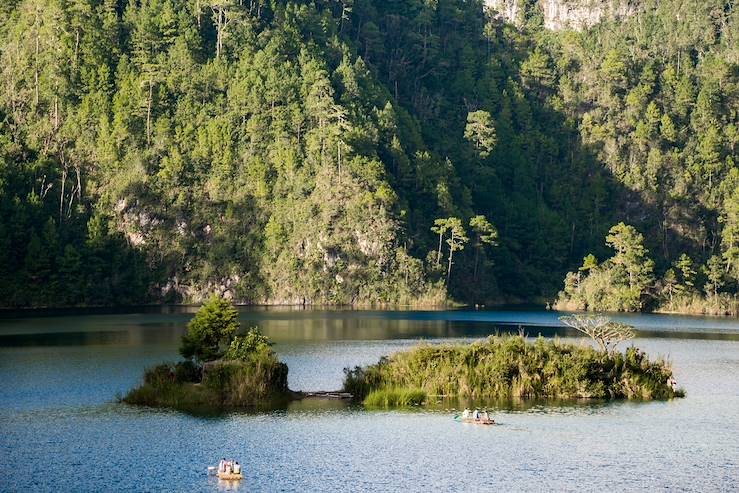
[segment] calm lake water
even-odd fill
[[[549,403],[500,404],[493,413],[501,426],[485,427],[455,423],[452,410],[370,411],[340,403],[310,400],[268,413],[239,413],[216,417],[198,417],[181,413],[135,408],[115,402],[115,396],[138,384],[144,368],[159,361],[176,359],[179,339],[194,308],[165,308],[115,314],[27,314],[0,318],[0,491],[413,491],[654,491],[739,491],[739,319],[643,315],[617,317],[639,328],[639,337],[632,342],[651,354],[668,356],[688,397],[667,402]],[[376,311],[244,309],[241,315],[245,326],[257,325],[277,342],[275,349],[290,368],[289,387],[300,390],[339,389],[344,367],[372,363],[382,355],[407,348],[422,339],[433,342],[474,340],[499,331],[523,329],[529,336],[575,336],[558,325],[557,313],[531,310],[503,311]],[[245,465],[246,479],[239,484],[221,482],[206,475],[206,468],[223,456],[238,458]]]

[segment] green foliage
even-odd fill
[[[363,403],[366,407],[385,408],[392,408],[416,406],[422,405],[427,400],[427,395],[425,391],[421,389],[391,388],[383,388],[383,389],[371,391],[365,398]]]
[[[245,336],[236,336],[234,337],[224,355],[224,359],[229,360],[236,360],[247,361],[256,355],[263,353],[272,353],[271,347],[273,344],[268,337],[262,334],[258,328],[251,328]]]
[[[565,282],[565,289],[560,292],[556,305],[557,309],[584,309],[598,311],[640,311],[649,299],[649,290],[654,282],[653,269],[654,262],[647,256],[648,252],[643,245],[643,236],[632,226],[620,223],[611,228],[605,242],[614,249],[614,255],[598,266],[594,256],[588,255],[583,260],[583,265],[575,272],[568,273]]]
[[[190,360],[186,360],[175,363],[165,363],[146,369],[144,375],[144,384],[155,386],[162,386],[171,383],[181,384],[186,383],[194,383],[200,381],[202,368],[198,366]]]
[[[220,1],[13,0],[0,9],[0,306],[103,305],[151,302],[201,302],[213,291],[243,302],[338,303],[440,303],[449,297],[461,300],[528,299],[555,294],[563,277],[587,252],[606,258],[602,238],[610,226],[624,219],[639,229],[661,275],[683,252],[694,261],[695,291],[707,291],[699,266],[716,255],[725,274],[715,295],[739,290],[739,134],[737,130],[736,11],[718,0],[646,2],[638,15],[605,21],[581,33],[545,31],[538,2],[522,3],[520,29],[485,14],[480,2],[356,0],[352,2]],[[638,264],[630,261],[610,273],[617,284],[629,286],[622,296],[624,309],[641,309],[649,273],[627,270]],[[433,223],[436,218],[455,218],[470,226],[474,248],[462,249],[463,240],[449,246],[445,277],[441,262],[449,227]],[[469,220],[482,215],[495,220],[498,247],[491,249]],[[676,10],[695,14],[677,19]]]
[[[289,391],[287,385],[288,367],[277,359],[273,353],[262,352],[252,357],[249,362],[219,361],[208,364],[204,366],[202,385],[213,392],[218,398],[214,400],[223,407],[241,407],[253,405],[276,398],[285,397]]]
[[[492,119],[490,113],[482,110],[468,113],[467,118],[467,124],[465,128],[464,137],[473,144],[477,152],[482,159],[488,157],[495,147],[496,139],[494,124]]]
[[[248,362],[228,361],[209,362],[201,367],[195,365],[190,361],[162,364],[146,370],[143,384],[129,391],[122,401],[130,404],[178,409],[195,412],[218,412],[230,409],[240,409],[275,404],[289,400],[289,391],[287,387],[288,366],[278,361],[274,353],[262,352],[252,356]]]
[[[682,254],[674,264],[675,269],[680,273],[680,281],[676,286],[679,291],[684,292],[689,292],[694,291],[697,272],[693,268],[693,260],[686,254]]]
[[[453,396],[467,398],[597,398],[666,399],[683,395],[682,391],[674,390],[670,384],[672,372],[668,364],[660,360],[651,362],[644,353],[633,347],[628,348],[625,353],[598,351],[588,346],[578,346],[540,338],[531,344],[521,336],[489,337],[487,341],[464,345],[421,345],[409,351],[397,353],[382,359],[377,364],[345,371],[345,390],[353,393],[358,398],[367,398],[366,403],[388,406],[410,400],[404,397],[412,394],[420,399],[422,395]]]
[[[224,354],[223,347],[229,347],[239,327],[238,313],[229,301],[213,295],[197,312],[193,318],[188,324],[188,331],[182,338],[180,353],[185,359],[193,359],[198,362],[208,362],[219,358]],[[243,349],[245,342],[252,343],[260,337],[250,332],[251,338],[248,337],[238,343],[235,351]]]

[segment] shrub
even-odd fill
[[[202,368],[190,360],[176,362],[174,369],[175,369],[175,378],[177,382],[182,383],[190,382],[191,383],[199,382],[201,378]]]
[[[289,392],[287,384],[288,367],[273,355],[262,352],[250,356],[250,360],[248,363],[237,361],[217,361],[204,365],[202,384],[216,394],[221,405],[231,407],[257,405],[259,401]]]
[[[264,353],[268,354],[272,354],[271,346],[273,344],[267,336],[262,335],[258,328],[250,328],[246,336],[236,336],[231,342],[229,347],[224,355],[224,359],[229,360],[237,360],[246,361],[256,354]]]
[[[180,352],[184,358],[202,362],[215,360],[222,356],[223,352],[221,348],[229,345],[239,327],[238,312],[227,300],[213,295],[198,311],[188,325],[188,332],[182,338]]]

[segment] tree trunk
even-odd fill
[[[77,182],[78,202],[82,203],[81,202],[81,175],[80,166],[78,165],[77,164],[75,168],[76,172]]]
[[[452,229],[451,235],[451,239],[449,251],[448,265],[447,278],[447,287],[449,284],[452,264],[453,254],[454,248],[453,250],[454,240],[454,232]]]
[[[223,42],[223,33],[225,26],[225,13],[223,7],[219,7],[217,14],[217,21],[216,23],[217,35],[216,58],[220,58]]]
[[[442,241],[443,233],[440,233],[439,236],[439,246],[438,250],[436,266],[438,267],[440,265],[440,261],[442,252]]]
[[[65,190],[65,186],[67,171],[66,163],[63,167],[62,172],[60,191],[59,214],[59,220],[61,220],[63,213],[64,198]]]
[[[76,69],[78,61],[78,56],[80,40],[80,36],[79,29],[77,29],[75,35],[75,45],[74,58],[74,62],[73,67]]]

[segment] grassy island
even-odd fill
[[[458,397],[475,399],[536,398],[576,399],[580,398],[615,399],[667,399],[684,395],[683,391],[673,389],[671,365],[662,360],[650,361],[647,355],[634,347],[628,348],[625,353],[595,349],[589,346],[572,344],[540,337],[532,343],[521,336],[491,336],[485,341],[462,345],[437,345],[423,344],[409,351],[401,352],[382,358],[377,364],[345,370],[344,390],[363,400],[365,405],[389,407],[420,404],[432,396]]]
[[[282,403],[293,398],[287,386],[288,367],[272,355],[257,355],[248,361],[236,360],[220,360],[206,363],[201,366],[196,365],[189,361],[160,364],[145,371],[143,384],[129,392],[122,400],[129,404],[162,407],[192,411],[248,408]]]
[[[237,312],[229,302],[219,298],[212,298],[197,313],[188,326],[188,332],[183,338],[180,352],[186,360],[175,363],[164,363],[145,370],[143,384],[129,392],[122,400],[129,404],[197,411],[233,409],[275,405],[289,400],[296,396],[287,387],[288,366],[278,360],[271,346],[270,341],[256,329],[250,329],[246,335],[236,335],[239,328]]]

